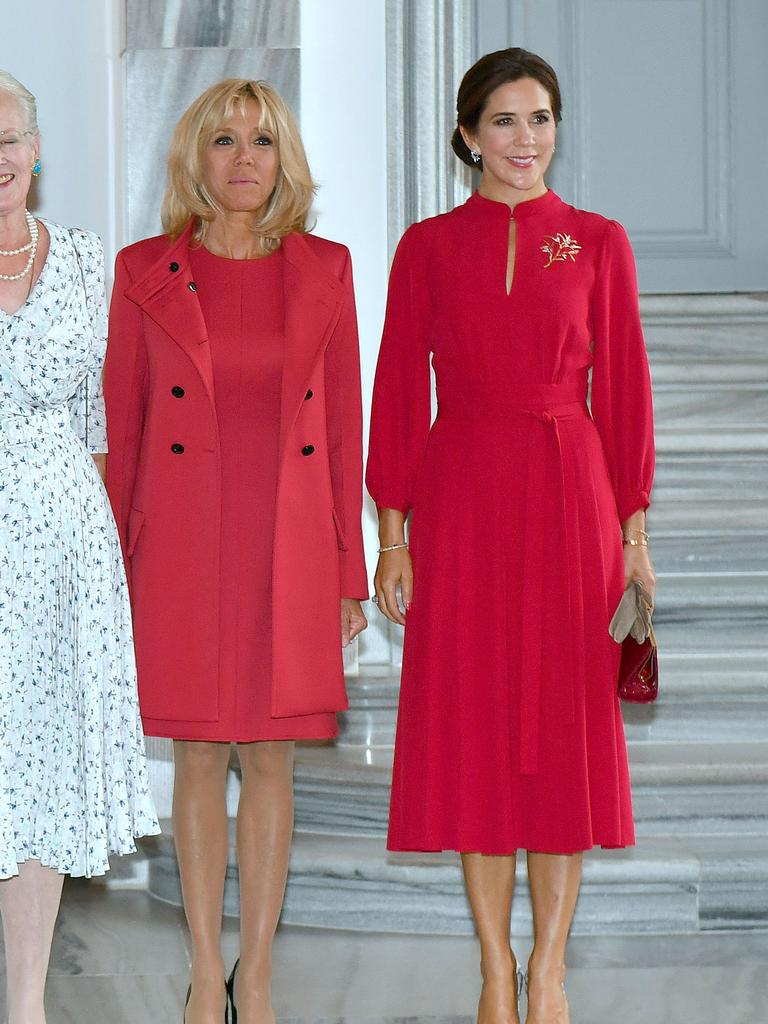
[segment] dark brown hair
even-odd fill
[[[552,67],[538,55],[518,47],[514,47],[487,54],[479,59],[465,74],[459,87],[457,98],[457,126],[450,141],[455,154],[470,167],[482,167],[482,162],[475,164],[458,126],[474,133],[490,96],[500,85],[526,78],[532,78],[541,84],[549,94],[552,111],[556,122],[560,122],[562,114],[562,103],[558,79]]]

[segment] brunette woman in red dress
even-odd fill
[[[126,555],[133,606],[141,709],[147,735],[174,738],[175,776],[173,822],[186,913],[192,937],[192,974],[186,1024],[220,1024],[225,1015],[225,969],[220,948],[223,891],[228,857],[226,783],[231,743],[236,742],[243,778],[237,820],[241,954],[230,988],[244,1022],[274,1022],[270,997],[271,945],[282,903],[291,837],[293,740],[331,738],[337,731],[335,712],[346,706],[341,649],[367,625],[359,602],[368,594],[361,533],[362,479],[361,402],[356,320],[349,253],[343,246],[306,233],[313,186],[296,122],[280,96],[266,83],[229,79],[210,87],[181,117],[171,145],[163,222],[167,234],[129,246],[118,255],[105,379],[109,432],[108,485]]]
[[[634,843],[627,756],[617,688],[619,648],[607,630],[627,580],[637,578],[653,593],[654,579],[644,529],[654,464],[651,392],[632,252],[624,230],[617,222],[571,207],[546,187],[544,176],[554,152],[561,100],[555,72],[535,54],[512,48],[487,55],[468,71],[459,89],[453,148],[461,160],[482,170],[479,190],[461,207],[408,228],[395,255],[375,386],[367,485],[379,508],[381,552],[375,580],[378,607],[392,622],[407,623],[388,844],[392,850],[461,851],[466,888],[480,939],[483,984],[477,1019],[483,1024],[518,1024],[518,974],[509,934],[517,849],[526,849],[535,941],[528,965],[528,1024],[568,1024],[564,988],[566,942],[579,889],[583,852],[594,846],[624,847]],[[438,415],[430,430],[430,357],[437,379]],[[410,544],[405,544],[404,521],[411,512]],[[591,411],[587,404],[588,370],[592,371]]]

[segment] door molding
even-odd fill
[[[732,0],[700,0],[704,63],[701,70],[704,108],[715,115],[705,120],[703,144],[707,183],[705,194],[704,224],[701,230],[683,231],[635,228],[632,235],[636,255],[646,257],[729,257],[733,255],[732,139],[729,132],[731,101],[733,93],[733,58],[731,44]],[[587,72],[585,54],[584,4],[578,0],[558,0],[558,26],[563,52],[567,54],[563,76],[566,95],[571,97],[576,115],[573,126],[573,158],[570,171],[572,192],[576,205],[584,209],[593,209],[595,205],[590,194],[590,176],[584,155],[590,152],[591,108],[586,96]]]

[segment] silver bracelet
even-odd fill
[[[401,543],[378,548],[378,553],[380,553],[399,549],[408,548],[408,542],[404,543]]]

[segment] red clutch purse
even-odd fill
[[[656,641],[652,624],[650,624],[649,634],[645,641],[639,643],[629,634],[622,642],[622,647],[618,687],[619,697],[624,701],[643,704],[655,701],[658,695],[658,665]]]

